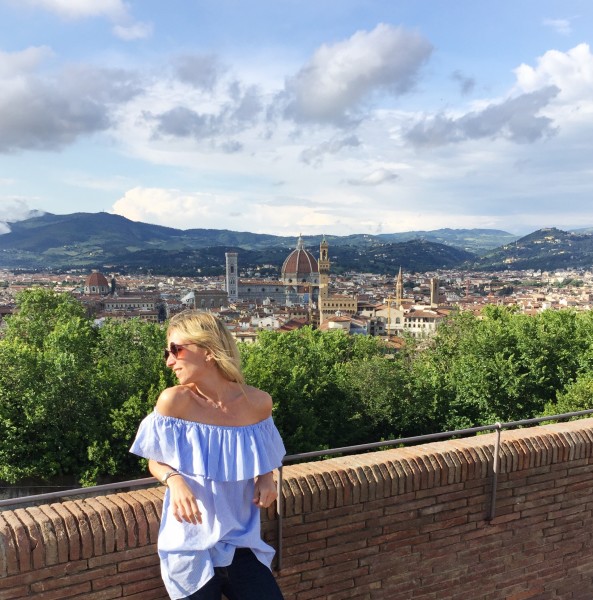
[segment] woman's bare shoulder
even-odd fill
[[[160,394],[156,404],[156,409],[161,415],[179,418],[186,418],[187,413],[187,409],[192,400],[192,393],[189,387],[185,385],[177,385],[165,389]]]
[[[270,416],[272,412],[273,401],[271,397],[267,392],[249,385],[243,385],[246,398],[260,419],[264,419]]]

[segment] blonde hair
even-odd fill
[[[167,335],[174,331],[180,334],[189,341],[194,343],[208,351],[211,355],[223,376],[230,381],[244,383],[244,378],[241,371],[240,356],[236,343],[224,323],[209,312],[194,310],[186,310],[171,317],[167,330]]]

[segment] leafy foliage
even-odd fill
[[[103,328],[97,328],[84,315],[84,308],[69,295],[36,289],[22,292],[18,298],[18,311],[9,319],[0,344],[0,479],[13,483],[26,478],[45,480],[59,476],[76,478],[90,484],[103,475],[126,474],[137,471],[137,461],[126,452],[140,420],[153,408],[158,390],[170,383],[171,377],[161,357],[165,337],[162,327],[134,320],[123,323],[108,322]]]
[[[502,307],[488,307],[479,317],[467,312],[455,315],[429,341],[408,339],[405,348],[394,355],[380,340],[366,336],[349,336],[340,331],[322,332],[308,328],[288,333],[262,331],[255,345],[240,345],[246,381],[269,392],[274,399],[274,417],[290,454],[514,420],[593,407],[593,312],[546,311],[532,318]],[[127,451],[143,417],[151,411],[161,390],[175,382],[161,357],[166,335],[163,326],[136,321],[109,321],[97,328],[69,295],[42,290],[27,290],[18,297],[18,312],[9,319],[0,339],[0,479],[13,483],[26,479],[45,480],[66,477],[90,484],[105,478],[124,479],[144,473],[145,463]]]

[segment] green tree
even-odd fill
[[[553,401],[557,393],[574,380],[583,365],[583,358],[591,346],[591,318],[589,314],[570,311],[546,311],[535,316],[519,315],[516,310],[500,307],[487,307],[479,318],[468,312],[456,315],[440,328],[438,334],[424,351],[418,353],[414,360],[411,382],[415,396],[423,399],[422,405],[433,404],[435,429],[455,429],[499,421],[509,421],[532,417],[540,414],[547,402]]]
[[[17,298],[18,311],[8,319],[0,345],[0,479],[13,483],[26,478],[45,480],[61,476],[92,484],[105,475],[121,478],[139,473],[139,460],[128,453],[128,449],[141,419],[152,410],[160,390],[173,383],[173,378],[162,357],[166,334],[161,326],[140,321],[107,321],[100,329],[84,316],[84,307],[69,295],[38,289],[24,291]]]
[[[104,417],[98,430],[96,438],[90,446],[88,456],[89,467],[84,472],[83,479],[85,483],[91,484],[101,477],[136,473],[138,468],[138,459],[128,452],[140,422],[153,409],[161,390],[175,383],[173,373],[166,366],[163,356],[167,335],[161,325],[142,321],[137,318],[125,321],[107,320],[99,329],[97,343],[92,357],[95,365],[95,387]]]
[[[263,332],[259,335],[257,343],[252,345],[241,345],[243,366],[247,382],[267,391],[274,399],[274,418],[282,434],[289,453],[303,452],[350,444],[358,440],[364,415],[359,400],[353,394],[344,392],[344,380],[338,378],[338,369],[340,365],[374,356],[383,352],[383,347],[377,339],[364,336],[350,336],[341,331],[322,332],[308,328],[288,333]]]
[[[47,479],[60,475],[77,476],[86,459],[86,449],[93,439],[102,415],[93,390],[92,355],[96,334],[89,321],[82,317],[81,306],[68,295],[35,289],[23,292],[17,299],[18,312],[7,320],[7,326],[0,344],[0,479],[13,483],[25,477]]]

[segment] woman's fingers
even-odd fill
[[[202,524],[202,517],[197,500],[186,483],[179,478],[175,478],[180,480],[175,487],[170,486],[172,495],[171,502],[172,511],[175,518],[180,522],[184,521],[196,524]]]
[[[202,524],[202,516],[197,504],[197,502],[194,503],[190,503],[180,504],[173,507],[173,515],[177,521],[181,522],[183,521],[190,522],[194,524]]]
[[[277,496],[276,491],[270,491],[256,490],[256,493],[253,502],[264,508],[269,506],[276,500]]]

